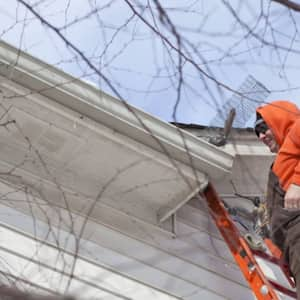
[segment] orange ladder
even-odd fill
[[[274,246],[269,239],[265,239],[265,243],[272,255],[266,253],[261,251],[251,249],[248,244],[235,225],[214,188],[210,182],[202,195],[206,199],[209,209],[209,211],[226,243],[228,246],[237,264],[241,270],[250,287],[256,296],[258,300],[278,300],[280,299],[275,291],[278,291],[293,298],[297,299],[296,292],[283,286],[277,282],[267,278],[254,257],[258,256],[267,261],[280,266],[280,267],[286,276],[292,288],[295,287],[294,281],[290,278],[288,269],[282,262],[280,258],[281,254],[280,250]]]

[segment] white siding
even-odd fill
[[[187,300],[210,299],[214,300],[225,299],[253,299],[252,294],[246,285],[239,270],[233,263],[223,241],[216,236],[210,236],[204,231],[194,228],[179,221],[177,225],[179,230],[178,237],[174,239],[163,236],[148,236],[144,239],[129,237],[124,233],[118,232],[103,225],[90,221],[84,236],[89,240],[81,240],[79,252],[80,256],[86,258],[89,262],[83,259],[79,259],[76,265],[76,275],[86,283],[79,282],[76,277],[72,286],[73,291],[83,284],[87,285],[79,291],[91,288],[91,293],[95,293],[93,285],[103,293],[111,292],[132,299],[153,299],[153,295],[157,293],[154,299],[167,299],[178,298]],[[49,252],[35,252],[36,246],[31,238],[17,235],[21,247],[11,249],[16,238],[9,238],[9,234],[5,234],[8,229],[2,227],[1,232],[2,238],[0,242],[5,252],[2,257],[9,256],[12,264],[12,256],[8,252],[14,251],[18,258],[17,262],[21,270],[29,257],[35,257],[37,262],[47,260],[46,265],[53,265],[50,259]],[[33,227],[31,218],[9,208],[2,207],[3,220],[12,225],[16,226],[33,233]],[[72,246],[71,242],[66,243],[67,234],[60,230],[60,244],[71,250]],[[38,221],[34,226],[42,231],[34,233],[44,240],[42,230],[47,233],[47,226]],[[65,276],[61,280],[62,285],[67,278],[68,265],[64,265]],[[54,284],[46,287],[42,281],[42,287],[53,289]],[[58,280],[60,274],[53,276],[53,280]],[[134,293],[139,289],[143,295]],[[29,273],[22,273],[26,279]],[[17,255],[25,255],[25,258],[21,258]],[[53,262],[57,257],[53,254]],[[17,233],[10,233],[11,237]],[[38,277],[33,280],[37,282]],[[64,254],[64,258],[69,257]]]

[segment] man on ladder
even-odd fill
[[[297,299],[300,300],[300,111],[295,104],[288,101],[275,101],[260,107],[256,109],[257,117],[254,129],[258,137],[273,153],[277,153],[275,160],[270,169],[266,202],[267,206],[270,225],[270,233],[272,241],[282,250],[285,259],[296,281]]]

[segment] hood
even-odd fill
[[[275,137],[276,141],[280,148],[283,143],[285,137],[288,133],[291,127],[298,118],[300,118],[300,111],[297,106],[293,103],[289,101],[274,101],[272,102],[257,108],[256,111],[262,116],[269,128],[271,128]]]

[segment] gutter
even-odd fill
[[[53,100],[78,113],[119,132],[149,147],[167,155],[170,158],[181,162],[205,174],[211,179],[220,179],[231,172],[234,156],[185,131],[178,128],[132,106],[105,93],[93,86],[61,71],[17,49],[0,40],[0,75],[1,75],[28,89]]]

